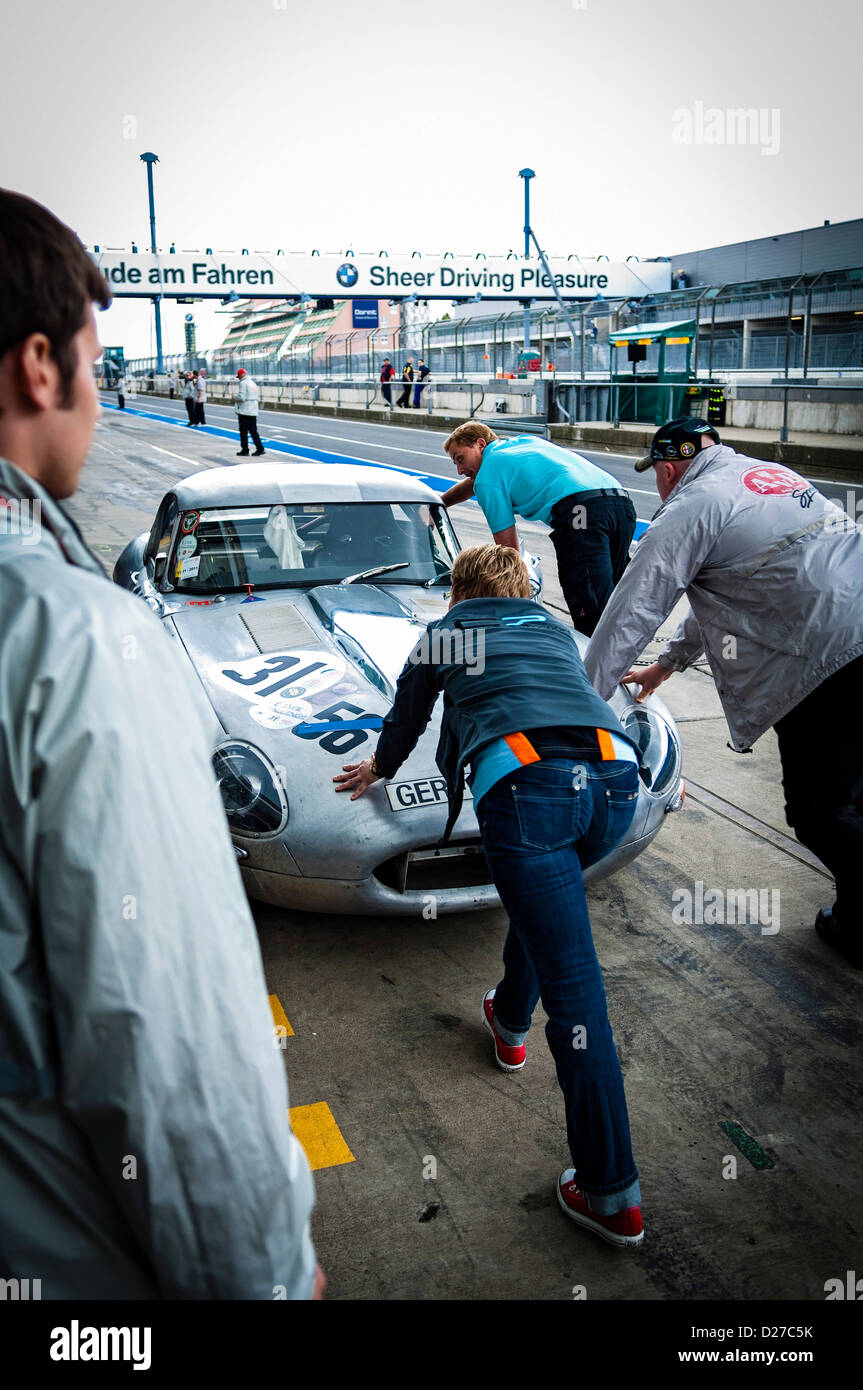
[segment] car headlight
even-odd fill
[[[235,740],[222,744],[214,753],[212,762],[230,828],[243,836],[266,836],[278,833],[288,820],[288,806],[280,773],[261,751],[250,744]]]
[[[664,718],[652,709],[633,704],[620,714],[620,721],[627,735],[638,744],[641,753],[642,765],[641,775],[652,793],[657,796],[661,796],[673,787],[679,776],[681,764],[680,744],[675,731]]]

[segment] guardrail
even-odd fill
[[[772,400],[782,398],[783,406],[779,438],[782,443],[788,442],[788,423],[789,399],[792,394],[799,400],[813,401],[813,397],[822,396],[822,403],[829,403],[828,397],[846,398],[846,404],[863,403],[863,386],[837,382],[818,386],[799,379],[781,383],[773,381],[769,385],[735,386],[726,399]],[[634,422],[638,420],[637,395],[639,386],[646,391],[686,391],[688,386],[698,387],[699,393],[706,388],[712,387],[728,391],[728,382],[701,380],[690,382],[615,381],[606,383],[609,394],[609,419],[615,429],[620,427],[620,390],[634,391]]]

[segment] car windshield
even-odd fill
[[[270,588],[336,583],[349,576],[391,565],[406,566],[381,577],[385,583],[427,583],[446,579],[459,548],[442,505],[411,502],[371,502],[367,503],[318,503],[184,511],[181,518],[167,576],[175,589],[192,593],[241,591],[247,587]]]

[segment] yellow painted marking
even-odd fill
[[[285,1029],[283,1036],[295,1036],[294,1031],[288,1020],[277,994],[270,994],[269,999],[274,1025]]]
[[[292,1107],[288,1111],[293,1133],[304,1149],[312,1171],[356,1161],[341,1133],[329,1106],[325,1101],[309,1105]]]

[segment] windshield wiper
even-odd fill
[[[399,563],[376,567],[344,578],[339,581],[340,585],[345,585],[360,581],[392,571],[410,567],[412,562],[399,562]]]
[[[446,582],[450,579],[452,572],[451,568],[448,568],[423,583],[423,587],[429,588],[442,581]]]

